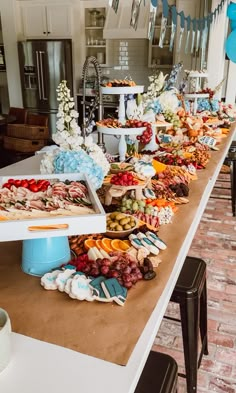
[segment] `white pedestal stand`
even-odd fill
[[[120,162],[125,161],[127,149],[127,145],[126,143],[125,136],[134,135],[141,135],[142,133],[145,129],[145,127],[135,128],[110,128],[97,126],[97,129],[99,133],[109,135],[113,135],[115,136],[120,135],[119,148],[118,146],[119,156]]]
[[[122,125],[126,123],[125,100],[125,95],[143,93],[144,89],[144,86],[134,86],[130,87],[101,87],[101,94],[114,94],[120,96],[119,101],[118,118]],[[99,133],[103,134],[107,134],[117,136],[115,135],[120,135],[119,148],[118,147],[119,153],[120,161],[124,161],[126,157],[127,147],[125,136],[130,135],[140,135],[145,129],[144,127],[138,128],[110,128],[102,127],[98,126],[97,129]]]
[[[192,94],[189,93],[184,95],[185,99],[189,100],[193,100],[193,115],[196,115],[197,113],[198,102],[196,101],[199,99],[209,98],[209,94],[192,93]]]
[[[190,90],[191,88],[191,84],[194,84],[194,92],[192,93],[185,93],[184,98],[188,100],[193,100],[193,107],[192,114],[195,115],[197,114],[197,110],[198,104],[197,100],[200,99],[209,98],[209,94],[202,93],[202,94],[197,92],[201,91],[204,86],[205,80],[208,78],[208,74],[204,72],[195,71],[191,71],[188,76],[188,82]]]
[[[172,127],[172,124],[170,123],[162,123],[164,124],[158,123],[152,123],[152,136],[151,141],[147,144],[143,150],[154,151],[158,150],[159,149],[159,145],[156,142],[156,138],[157,130],[158,128],[165,129]]]

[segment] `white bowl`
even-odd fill
[[[139,220],[135,217],[129,214],[124,214],[125,216],[130,217],[132,216],[136,223],[136,225],[132,228],[127,230],[117,231],[107,230],[106,233],[107,236],[113,239],[125,238],[129,236],[136,228],[137,230]],[[108,217],[111,213],[108,213],[107,216]]]

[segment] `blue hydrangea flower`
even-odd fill
[[[147,110],[147,111],[150,110],[154,110],[152,111],[156,114],[158,114],[162,113],[162,107],[158,99],[157,99],[153,101],[148,105]]]
[[[96,164],[94,160],[83,150],[78,151],[60,151],[54,159],[53,163],[54,167],[54,173],[77,173],[80,175],[86,174],[93,185],[95,189],[100,188],[103,182],[104,177],[102,168]]]
[[[197,103],[198,102],[197,110],[200,112],[205,111],[210,111],[211,109],[210,103],[208,99],[205,99],[201,98],[203,99],[198,99]]]
[[[211,108],[213,112],[215,112],[219,111],[219,101],[216,99],[211,99],[210,102]]]

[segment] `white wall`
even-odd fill
[[[211,24],[210,31],[209,41],[208,56],[207,66],[208,72],[208,83],[209,87],[213,89],[222,81],[224,77],[225,59],[225,40],[227,35],[228,25],[228,19],[226,14],[227,10],[227,1],[222,9],[222,10],[216,18],[216,21]],[[218,5],[220,0],[212,0],[212,12]],[[218,98],[221,98],[221,91],[218,92]]]
[[[18,60],[17,44],[16,23],[16,12],[17,12],[15,0],[0,0],[0,9],[2,28],[3,39],[5,52],[5,57],[7,69],[7,77],[10,105],[14,107],[23,107],[21,91],[20,78]]]

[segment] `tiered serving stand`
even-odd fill
[[[101,94],[119,95],[119,101],[118,120],[122,123],[120,124],[125,124],[126,120],[125,101],[125,95],[143,93],[144,89],[144,86],[131,86],[129,87],[101,87]],[[119,147],[118,146],[119,156],[120,162],[124,161],[126,157],[127,147],[125,137],[129,135],[141,135],[145,128],[146,127],[134,128],[112,128],[97,126],[98,133],[110,135],[120,136]]]
[[[207,93],[197,93],[202,90],[204,82],[208,78],[208,74],[204,72],[200,72],[196,71],[197,72],[190,72],[188,76],[188,84],[190,88],[193,83],[195,87],[195,91],[190,93],[186,93],[184,96],[186,100],[193,101],[193,114],[196,115],[197,111],[198,104],[197,100],[200,99],[209,98],[209,94]]]

